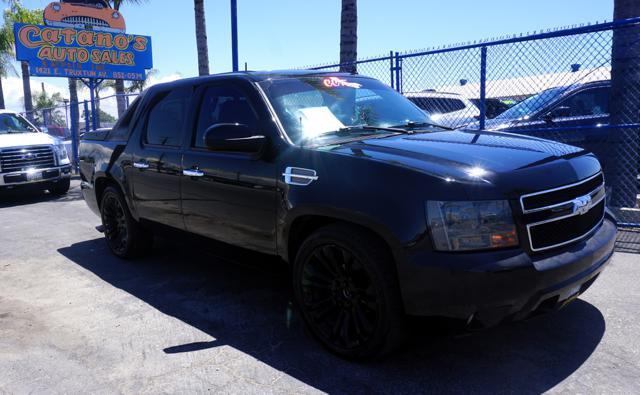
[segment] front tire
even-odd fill
[[[104,191],[102,196],[100,208],[105,237],[108,245],[113,254],[121,258],[126,259],[140,257],[150,249],[153,241],[153,236],[149,231],[141,227],[139,223],[131,216],[123,196],[117,188],[113,187],[107,187]]]
[[[405,317],[393,259],[381,240],[358,227],[340,224],[327,226],[315,232],[300,247],[294,263],[293,282],[294,297],[304,320],[312,334],[329,350],[347,359],[368,359],[386,354],[399,347],[404,338]]]
[[[60,196],[65,194],[69,191],[70,187],[70,178],[64,178],[66,179],[61,179],[56,182],[57,183],[52,183],[48,189],[51,194]]]

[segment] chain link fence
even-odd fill
[[[608,187],[608,205],[616,214],[622,226],[640,227],[639,186],[640,182],[640,18],[544,31],[526,35],[513,36],[411,52],[391,52],[385,56],[356,61],[357,73],[376,78],[388,84],[428,113],[436,123],[455,128],[511,132],[553,140],[577,146],[593,152],[601,161]],[[307,68],[316,70],[337,71],[341,64],[327,64]]]
[[[42,131],[64,141],[72,163],[77,163],[78,153],[78,145],[84,134],[88,131],[103,128],[110,128],[114,126],[120,116],[139,94],[112,95],[101,97],[96,97],[95,104],[96,116],[94,120],[92,107],[89,100],[85,100],[74,103],[66,100],[55,106],[37,109],[30,112],[23,112],[22,115],[30,121]]]

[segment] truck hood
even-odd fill
[[[487,119],[485,122],[485,130],[492,131],[503,130],[507,130],[516,125],[522,122],[521,120],[514,118],[502,119],[498,119],[494,118],[492,119]],[[475,130],[479,129],[479,122],[475,121],[475,122],[469,124],[464,128],[467,129]]]
[[[596,158],[580,148],[560,143],[528,136],[499,132],[484,132],[459,130],[394,136],[385,138],[373,138],[349,143],[333,147],[332,152],[375,160],[421,172],[448,181],[481,183],[490,184],[506,183],[513,187],[520,186],[522,191],[531,188],[547,187],[551,184],[566,184],[599,171],[600,166]],[[588,163],[576,164],[575,157],[586,157]],[[535,175],[535,180],[528,178]]]
[[[0,149],[5,148],[25,146],[36,145],[50,145],[55,144],[57,140],[55,138],[44,133],[13,133],[11,134],[0,134]]]
[[[491,131],[502,130],[506,130],[511,128],[523,122],[523,120],[515,118],[503,119],[497,119],[493,118],[495,119],[490,119],[486,120],[485,125],[485,129]],[[535,121],[530,120],[528,121],[524,121],[524,123],[530,123]]]

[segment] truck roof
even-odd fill
[[[164,83],[157,84],[150,88],[157,87],[178,86],[183,84],[187,85],[192,84],[197,81],[199,83],[209,80],[231,79],[236,78],[248,79],[257,82],[275,78],[282,78],[308,76],[322,76],[351,77],[355,74],[340,72],[336,72],[317,70],[284,70],[262,71],[244,71],[221,73],[204,76],[186,78]],[[359,77],[370,78],[362,75],[356,75]]]

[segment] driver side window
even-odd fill
[[[567,107],[568,111],[566,116],[571,117],[601,115],[605,115],[609,113],[609,89],[604,87],[600,88],[587,89],[579,92],[561,102],[557,107]]]
[[[244,93],[233,87],[228,87],[216,86],[207,88],[203,96],[198,116],[197,128],[192,146],[198,148],[206,148],[204,141],[204,136],[207,129],[213,125],[223,123],[236,123],[245,125],[252,130],[256,130],[258,124],[257,117]]]

